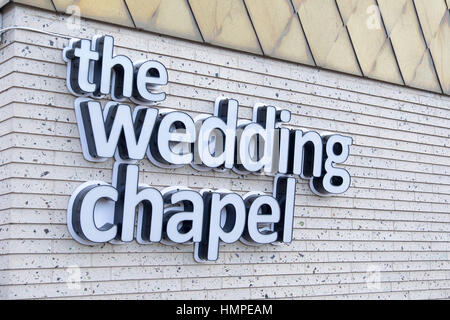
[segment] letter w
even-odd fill
[[[104,161],[108,158],[113,157],[117,149],[118,151],[118,157],[123,160],[138,160],[143,159],[149,146],[150,139],[158,112],[157,109],[139,106],[135,108],[132,114],[130,106],[113,102],[107,103],[103,111],[99,102],[84,98],[78,98],[75,103],[75,108],[78,126],[84,157],[90,161]]]

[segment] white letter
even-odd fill
[[[191,143],[195,143],[195,126],[191,117],[183,112],[170,112],[160,116],[157,122],[157,135],[152,136],[152,148],[150,148],[151,156],[153,158],[158,162],[165,164],[172,164],[176,165],[189,164],[193,159],[193,155],[191,151]],[[170,147],[175,143],[179,143],[176,147],[180,150],[179,155],[173,151],[174,147]]]
[[[111,93],[112,100],[120,100],[126,97],[131,97],[132,95],[134,69],[132,61],[127,57],[122,55],[114,56],[113,58],[114,38],[110,36],[105,36],[97,39],[96,45],[97,51],[102,52],[101,63],[101,72],[97,68],[94,78],[99,85],[100,89],[100,93],[105,95]]]
[[[101,243],[110,241],[117,235],[117,226],[110,223],[105,223],[102,227],[97,227],[96,222],[96,213],[106,215],[110,206],[98,206],[100,199],[108,199],[114,202],[118,200],[118,193],[115,188],[102,182],[87,182],[78,187],[72,195],[69,201],[67,216],[67,222],[69,231],[75,240],[84,244]]]
[[[167,70],[164,65],[159,62],[155,61],[148,61],[136,64],[134,69],[137,69],[137,73],[135,70],[135,78],[133,94],[133,100],[137,103],[156,102],[165,100],[166,96],[165,92],[153,92],[147,88],[149,87],[153,89],[160,85],[166,85],[168,82],[168,75]]]
[[[113,183],[120,192],[115,209],[115,222],[121,226],[116,237],[118,239],[125,242],[133,240],[136,215],[136,207],[141,204],[142,206],[139,213],[139,219],[138,224],[140,227],[137,231],[137,239],[142,242],[147,241],[157,242],[161,239],[162,229],[163,205],[163,200],[160,192],[153,188],[138,188],[138,166],[125,164],[116,163],[114,167],[114,179]]]
[[[166,228],[167,237],[172,241],[176,243],[183,243],[192,240],[195,242],[200,242],[202,235],[203,205],[203,199],[200,194],[194,191],[186,190],[180,190],[182,191],[175,192],[169,195],[171,205],[179,203],[183,204],[183,211],[167,212],[165,213],[164,217]]]
[[[131,159],[136,160],[143,159],[149,144],[158,111],[154,108],[140,107],[135,108],[133,115],[129,106],[112,102],[108,103],[102,111],[100,102],[84,98],[78,98],[75,102],[75,109],[83,152],[84,157],[89,161],[104,161],[108,158],[113,156],[118,149],[116,157],[125,160]]]
[[[296,179],[291,177],[280,176],[276,176],[274,182],[274,186],[273,195],[277,200],[279,204],[281,212],[280,221],[275,225],[275,229],[278,233],[277,241],[279,242],[290,243],[292,240],[293,224],[295,207],[296,183]]]
[[[232,169],[234,162],[234,157],[235,139],[238,107],[238,103],[236,100],[221,98],[217,98],[215,103],[214,116],[203,120],[198,136],[198,140],[197,144],[199,157],[204,164],[209,167],[216,168],[223,165],[226,169]],[[226,142],[220,146],[215,140],[214,147],[214,152],[211,154],[210,147],[210,136],[215,130],[219,130]]]
[[[86,39],[79,40],[71,39],[68,47],[64,48],[63,53],[63,57],[64,61],[68,62],[67,69],[67,86],[70,92],[77,95],[82,95],[95,92],[97,88],[96,84],[89,81],[89,78],[91,62],[99,60],[99,53],[96,51],[91,49],[91,41]]]
[[[349,153],[349,147],[352,143],[352,138],[337,134],[325,137],[326,143],[326,154],[327,158],[324,165],[326,174],[322,177],[314,178],[310,181],[311,190],[316,194],[321,195],[344,193],[349,187],[351,182],[350,174],[345,169],[334,167],[333,163],[342,163],[347,160]]]
[[[195,243],[194,256],[195,260],[199,262],[203,260],[217,260],[219,244],[220,240],[226,243],[231,243],[238,240],[241,236],[245,226],[245,206],[242,198],[238,195],[233,193],[225,194],[207,192],[203,194],[205,205],[205,213],[203,219],[203,233],[201,242]],[[225,222],[221,225],[221,214],[223,210],[225,213]]]
[[[293,173],[300,176],[305,179],[313,177],[320,177],[322,169],[322,164],[323,144],[321,136],[317,132],[311,131],[304,133],[299,130],[295,130],[295,147],[293,165]]]
[[[277,237],[277,231],[273,231],[274,229],[273,224],[278,222],[280,219],[280,207],[275,198],[267,195],[257,196],[258,195],[253,195],[244,200],[248,208],[247,221],[247,225],[244,230],[243,237],[246,241],[253,242],[260,244],[267,244],[276,241]],[[271,224],[270,230],[261,230],[260,224]]]

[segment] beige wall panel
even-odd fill
[[[446,4],[444,0],[414,0],[414,2],[420,22],[421,27],[426,41],[429,47],[439,30],[442,23],[445,15],[448,10]]]
[[[322,67],[353,74],[360,75],[360,71],[346,30],[342,22],[334,0],[293,0],[295,10],[297,11],[301,21],[313,55],[317,64]]]
[[[205,41],[212,44],[244,51],[261,54],[262,53],[256,36],[244,5],[243,0],[189,0],[195,18]]]
[[[359,4],[360,1],[364,3],[368,2],[364,0],[347,0],[341,1],[343,0],[337,0],[336,3],[338,4],[338,8],[344,21],[344,24],[348,24],[350,18],[355,12],[358,8]]]
[[[53,5],[51,0],[13,0],[13,2],[24,4],[28,5],[33,6],[44,9],[54,11],[55,9]],[[0,8],[2,6],[1,2],[0,4]],[[5,3],[8,1],[4,1]]]
[[[53,2],[57,10],[61,12],[66,12],[67,8],[72,5],[78,6],[82,17],[84,17],[116,24],[133,27],[134,25],[129,15],[124,2],[121,0],[80,0],[76,1],[72,0],[54,0]]]
[[[430,49],[443,91],[450,96],[450,16],[449,11],[447,11],[444,18],[441,23],[438,31],[431,43]]]
[[[334,70],[353,74],[357,75],[361,75],[360,69],[359,69],[355,55],[350,43],[347,31],[345,28],[342,28],[337,36],[337,38],[333,44],[326,58],[325,67]]]
[[[374,0],[362,0],[356,1],[338,0],[337,3],[344,20],[347,25],[351,40],[353,45],[364,75],[370,78],[391,82],[399,84],[403,84],[400,73],[398,69],[392,49],[383,27],[375,6],[376,4]]]
[[[439,85],[432,63],[431,57],[426,47],[414,9],[413,2],[400,0],[399,1],[379,0],[382,17],[385,18],[386,26],[389,31],[393,46],[405,83],[410,86],[423,89],[437,92],[441,91]],[[403,1],[403,6],[399,5]]]
[[[398,22],[401,16],[403,11],[405,11],[408,4],[412,0],[394,0],[396,1],[388,0],[378,0],[379,9],[382,15],[385,26],[389,36],[392,31],[394,27]]]
[[[146,30],[196,41],[202,41],[201,36],[186,0],[126,0],[126,2],[134,21],[137,27]]]
[[[265,55],[286,60],[312,65],[315,65],[311,54],[297,15],[294,12],[289,0],[244,0]]]
[[[374,79],[390,82],[397,84],[404,85],[397,63],[393,54],[392,46],[388,40],[386,40],[378,53],[375,61],[371,68],[366,75],[368,77]]]
[[[420,22],[426,41],[431,53],[436,70],[442,89],[445,93],[449,94],[450,90],[450,36],[449,11],[445,1],[434,1],[414,0]]]

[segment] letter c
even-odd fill
[[[105,243],[115,238],[117,231],[117,226],[110,223],[105,223],[102,227],[97,227],[95,220],[95,213],[107,213],[110,208],[103,206],[97,206],[100,199],[108,199],[114,202],[118,200],[118,191],[113,187],[103,182],[88,182],[79,186],[72,195],[69,201],[67,213],[67,222],[69,231],[74,239],[83,244]]]

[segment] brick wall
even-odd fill
[[[192,246],[139,245],[135,242],[122,245],[83,246],[72,240],[66,226],[66,209],[69,197],[77,186],[90,179],[111,182],[112,162],[91,163],[83,159],[73,106],[74,98],[68,91],[65,84],[66,66],[62,59],[62,49],[67,43],[66,39],[30,31],[10,31],[3,35],[0,54],[0,298],[115,298],[194,298],[198,299],[295,298],[450,298],[450,292],[450,97],[426,92],[194,43],[85,20],[79,30],[69,30],[66,17],[35,9],[11,4],[3,9],[3,26],[20,25],[77,37],[91,38],[95,33],[115,36],[116,53],[128,55],[133,61],[155,59],[165,64],[169,71],[168,98],[159,106],[186,111],[190,114],[211,113],[214,99],[223,94],[240,102],[240,118],[250,118],[253,104],[260,102],[287,109],[294,113],[289,127],[341,133],[353,137],[354,143],[345,166],[352,176],[351,188],[341,196],[319,197],[311,193],[306,180],[298,179],[293,242],[289,245],[250,247],[237,243],[221,247],[219,261],[200,264],[193,261]],[[189,167],[172,170],[156,168],[146,159],[140,162],[140,181],[160,188],[173,185],[182,185],[194,188],[226,188],[242,194],[252,190],[271,192],[273,179],[267,176],[249,175],[243,178],[233,173],[198,172]],[[380,270],[380,283],[371,283],[372,270]],[[78,287],[70,284],[79,271],[81,282]]]

